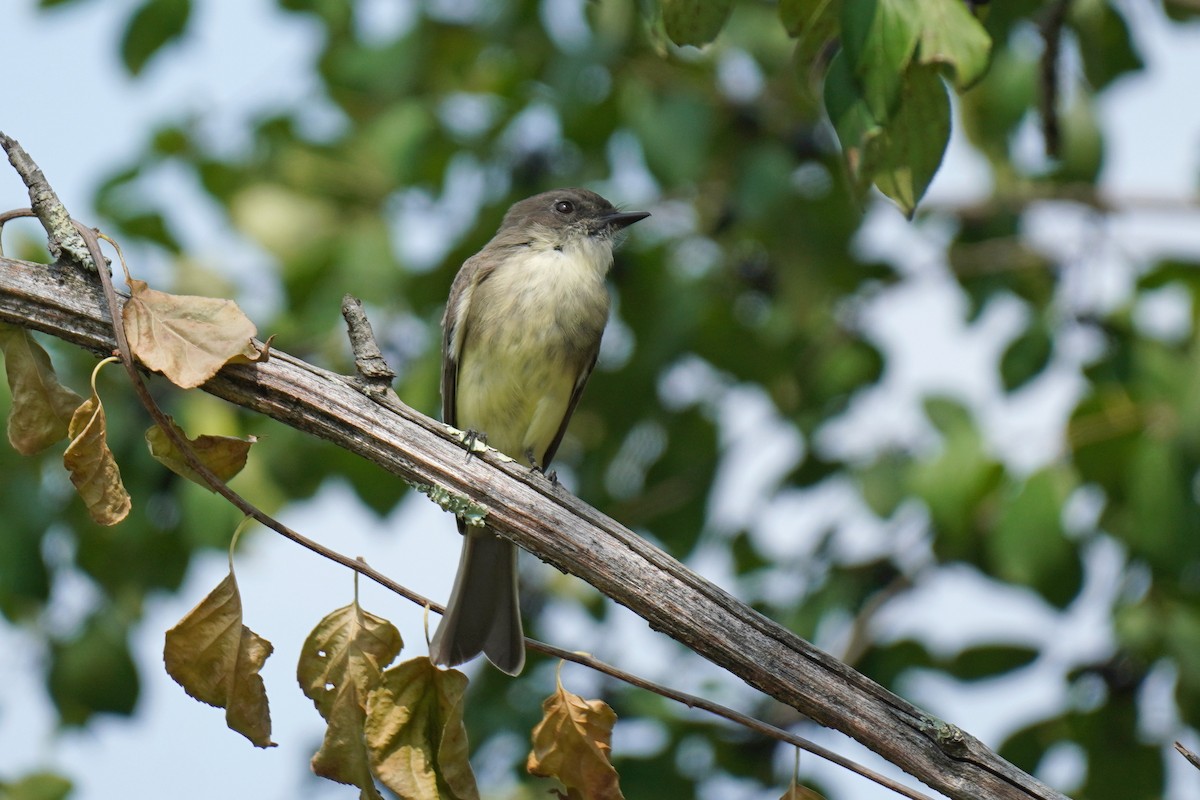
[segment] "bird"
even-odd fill
[[[594,367],[609,314],[610,300],[606,282],[619,232],[650,215],[647,211],[622,211],[595,192],[580,187],[547,191],[512,204],[492,240],[462,264],[452,284],[443,319],[441,390],[443,422],[466,433],[466,438],[485,437],[489,446],[542,472],[549,467]],[[501,671],[516,676],[524,668],[525,652],[518,593],[516,547],[485,526],[468,526],[459,518],[458,529],[464,538],[459,565],[446,611],[430,644],[431,659],[439,666],[454,667],[482,654]]]

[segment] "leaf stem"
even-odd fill
[[[251,516],[244,516],[240,523],[236,527],[233,533],[228,550],[228,554],[229,568],[231,575],[234,574],[234,568],[233,561],[234,551],[241,534],[252,520]]]

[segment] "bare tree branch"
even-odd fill
[[[1193,766],[1200,770],[1200,757],[1177,740],[1174,744],[1175,749]]]
[[[1064,797],[1001,759],[968,733],[925,713],[751,609],[628,530],[540,476],[487,454],[466,461],[459,443],[445,426],[399,403],[393,412],[370,399],[358,388],[356,380],[328,372],[276,350],[268,363],[228,366],[203,387],[207,392],[321,438],[370,460],[406,480],[486,508],[489,527],[560,570],[577,575],[680,642],[759,689],[822,724],[849,735],[936,790],[954,798],[1060,798]],[[103,356],[116,346],[97,276],[59,265],[45,266],[0,258],[0,321],[42,331]]]
[[[57,261],[65,260],[93,271],[95,266],[83,239],[74,228],[69,215],[37,164],[33,161],[16,140],[0,131],[0,148],[6,152],[10,163],[29,189],[29,195],[33,212],[46,230],[51,254]]]

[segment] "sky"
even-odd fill
[[[40,767],[58,768],[80,780],[75,799],[177,797],[350,798],[354,791],[309,777],[306,763],[321,739],[320,718],[295,686],[295,660],[306,633],[325,613],[349,601],[354,590],[349,575],[278,538],[258,535],[236,563],[248,624],[277,645],[264,670],[279,747],[260,752],[224,727],[220,712],[189,699],[161,670],[162,634],[226,574],[223,555],[198,559],[178,595],[152,599],[134,645],[144,684],[134,718],[105,718],[83,731],[57,734],[39,670],[42,656],[32,638],[0,626],[0,776]],[[23,143],[76,217],[88,220],[93,189],[106,170],[139,152],[151,125],[183,107],[202,111],[214,141],[236,151],[243,121],[267,108],[310,102],[313,125],[334,124],[312,97],[319,31],[302,17],[280,14],[270,0],[200,2],[187,40],[156,57],[140,80],[128,81],[113,48],[133,0],[80,3],[52,13],[36,13],[34,0],[7,0],[0,35],[0,65],[11,78],[0,84],[0,129]],[[934,223],[912,225],[883,203],[870,211],[857,245],[864,255],[897,259],[908,279],[868,311],[866,330],[887,348],[889,369],[878,389],[859,396],[845,419],[812,445],[865,453],[894,437],[911,444],[928,435],[919,398],[932,390],[962,396],[984,421],[990,445],[1016,468],[1034,469],[1056,453],[1056,432],[1080,390],[1078,370],[1089,345],[1061,354],[1052,373],[1011,398],[1001,395],[989,366],[1021,323],[1021,308],[998,303],[971,327],[940,254],[947,231]],[[890,637],[919,636],[952,653],[982,635],[1058,643],[1030,669],[967,688],[920,672],[911,676],[905,695],[990,742],[1064,699],[1063,676],[1071,666],[1096,657],[1112,644],[1106,611],[1121,553],[1100,546],[1088,555],[1088,585],[1080,602],[1056,616],[1030,596],[954,569],[882,613],[879,623]],[[1106,92],[1099,111],[1111,143],[1103,186],[1116,197],[1184,200],[1193,196],[1200,171],[1200,104],[1178,102],[1192,95],[1200,66],[1200,30],[1159,25],[1148,0],[1131,0],[1128,6],[1150,68]],[[763,550],[788,557],[803,551],[805,536],[779,537],[783,517],[802,530],[818,531],[830,517],[844,520],[840,546],[865,553],[900,545],[837,486],[782,492],[767,505],[744,501],[769,486],[806,444],[782,437],[770,405],[750,387],[733,386],[716,409],[730,457],[713,504],[719,524],[751,528]],[[382,522],[360,508],[349,490],[335,482],[309,502],[292,505],[282,519],[399,577],[415,590],[436,598],[447,596],[458,552],[450,518],[417,496]],[[1076,303],[1102,305],[1120,295],[1127,265],[1167,252],[1200,253],[1200,228],[1193,215],[1121,214],[1097,246],[1087,219],[1064,208],[1034,217],[1025,236],[1075,265]],[[184,240],[201,258],[262,259],[253,246],[230,233],[184,178],[166,175],[151,189],[186,209]],[[987,196],[986,171],[957,135],[927,202],[953,204]],[[618,615],[608,657],[636,671],[661,670],[662,652],[639,619]],[[423,652],[420,616],[375,586],[362,586],[363,606],[396,622],[413,653]],[[825,784],[857,798],[894,797],[838,770],[815,766]],[[728,555],[709,549],[689,564],[721,585],[732,585]],[[879,760],[837,735],[812,728],[801,733],[880,769]],[[27,205],[25,190],[11,170],[0,169],[0,207]],[[1069,786],[1079,760],[1067,751],[1048,760],[1046,777]],[[588,642],[586,614],[556,610],[564,635]],[[400,3],[367,2],[380,27],[403,24]],[[54,601],[64,615],[87,601],[88,589],[66,584]],[[1200,796],[1196,772],[1179,769],[1170,800]],[[714,798],[758,799],[737,784],[713,787]],[[835,651],[842,632],[833,625],[816,644]],[[653,733],[628,731],[631,746],[653,747]],[[773,454],[758,471],[740,468],[762,452]],[[580,671],[567,677],[584,688],[597,679]],[[921,613],[949,605],[969,610],[956,615]],[[1150,687],[1169,687],[1171,676],[1162,675]],[[1155,316],[1172,314],[1169,298]],[[743,697],[735,686],[724,701]]]

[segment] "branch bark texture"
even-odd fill
[[[929,715],[745,605],[624,527],[540,476],[487,454],[466,460],[463,449],[446,427],[406,406],[387,408],[367,397],[354,381],[274,350],[268,363],[228,366],[201,388],[209,393],[322,438],[359,455],[410,482],[450,492],[487,509],[489,527],[555,567],[582,578],[662,631],[761,691],[826,726],[844,732],[947,797],[965,800],[1066,800],[1063,796],[1005,761],[963,730]],[[104,356],[116,345],[97,277],[68,266],[32,264],[0,258],[0,321],[44,332]]]

